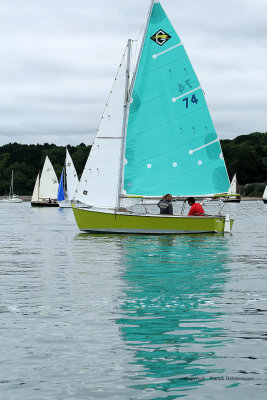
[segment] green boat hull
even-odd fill
[[[73,207],[74,215],[78,226],[81,231],[88,232],[115,233],[148,234],[170,234],[215,233],[224,232],[225,220],[225,216],[188,216],[150,215],[152,214],[147,215],[126,213],[114,213],[102,211],[97,211],[89,209],[81,209]],[[230,219],[230,226],[232,227],[234,221]]]

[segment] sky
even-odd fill
[[[12,142],[27,144],[48,143],[77,145],[82,142],[88,145],[92,142],[128,38],[137,39],[147,16],[150,0],[0,0],[0,145]],[[231,139],[237,136],[257,131],[267,132],[267,0],[162,0],[161,4],[182,41],[206,96],[206,100],[217,132],[220,139]]]

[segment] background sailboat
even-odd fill
[[[267,203],[267,185],[266,185],[263,195],[263,202],[266,203]]]
[[[158,1],[152,1],[141,50],[131,84],[130,79],[131,40],[128,41],[127,51],[122,60],[77,191],[76,198],[92,208],[88,210],[73,209],[79,228],[86,231],[154,233],[208,232],[223,231],[225,224],[225,218],[220,216],[210,217],[161,216],[149,214],[144,215],[124,213],[121,207],[126,207],[147,202],[157,202],[165,193],[170,193],[177,198],[191,196],[211,197],[215,194],[226,193],[230,185],[219,141],[207,108],[204,95],[181,41]],[[227,224],[230,230],[229,220]]]
[[[225,202],[230,202],[239,203],[241,200],[239,185],[238,184],[236,174],[234,174],[234,176],[231,182],[230,187],[228,191],[227,196],[225,199],[222,200]]]
[[[40,178],[40,173],[38,173],[32,196],[31,203],[32,206],[43,207],[58,207],[57,198],[58,180],[53,167],[47,155],[46,157],[41,176]]]
[[[60,207],[63,208],[70,208],[72,207],[71,202],[73,201],[75,192],[79,183],[78,176],[72,159],[69,153],[67,148],[66,148],[65,171],[65,176],[62,171],[62,173],[60,181],[58,193],[58,197],[57,199]]]
[[[1,202],[8,203],[19,203],[23,202],[23,200],[19,198],[15,193],[14,195],[13,180],[14,182],[13,171],[12,169],[12,173],[11,180],[10,189],[8,198],[2,199]]]
[[[65,202],[65,198],[64,181],[64,167],[61,174],[58,190],[57,199],[59,206],[60,204],[60,202]]]

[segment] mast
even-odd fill
[[[124,153],[125,144],[126,130],[128,113],[129,95],[129,89],[130,67],[131,44],[132,40],[128,38],[127,49],[127,62],[126,71],[125,92],[125,100],[124,104],[123,123],[122,131],[121,150],[121,156],[120,163],[119,180],[118,184],[117,203],[116,208],[120,208],[121,198],[122,181],[123,175]]]
[[[124,153],[125,149],[125,144],[127,124],[128,115],[129,107],[129,103],[132,93],[137,73],[142,53],[146,35],[151,15],[154,4],[160,2],[157,0],[151,0],[151,2],[145,29],[137,61],[133,75],[130,87],[129,88],[130,65],[130,61],[132,40],[128,39],[127,49],[128,47],[127,56],[126,81],[125,90],[125,99],[124,112],[122,133],[121,150],[120,170],[119,177],[118,191],[117,204],[116,208],[119,208],[121,203],[121,192],[123,184],[122,180],[123,180]]]
[[[154,3],[159,3],[159,0],[151,0],[150,9],[149,7],[148,17],[146,22],[146,26],[144,32],[142,42],[139,53],[135,68],[132,79],[129,92],[130,96],[131,96],[136,78],[137,73],[141,57],[143,49],[145,39],[149,23]]]
[[[38,203],[40,200],[40,193],[39,195],[40,189],[40,169],[38,172]]]
[[[9,197],[12,197],[13,195],[13,169],[12,172],[11,181],[10,190]]]

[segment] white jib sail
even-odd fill
[[[263,198],[266,199],[267,199],[267,186],[266,186],[263,194]]]
[[[77,189],[79,182],[76,170],[71,157],[67,149],[66,150],[66,171],[67,191],[67,196],[69,201],[73,200],[75,192],[76,188]]]
[[[42,199],[57,199],[58,184],[58,180],[53,167],[47,155],[45,161],[43,168],[40,181],[39,198]]]
[[[124,54],[111,91],[94,141],[79,184],[75,194],[75,199],[88,205],[107,208],[116,208],[118,193],[118,187],[121,163],[121,147],[125,93],[126,61],[126,54]]]
[[[39,194],[40,177],[40,174],[38,173],[35,184],[31,200],[31,202],[38,202],[39,198],[38,194]]]
[[[230,187],[228,191],[228,194],[237,194],[237,183],[236,174],[235,174],[231,182]]]

